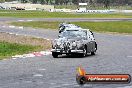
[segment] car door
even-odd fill
[[[91,39],[90,34],[91,33],[87,32],[87,52],[90,53],[92,48]]]
[[[90,34],[90,40],[91,48],[91,52],[95,51],[95,41],[93,33],[90,31],[89,30]]]

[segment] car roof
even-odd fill
[[[65,29],[73,29],[77,28],[78,29],[83,29],[81,27],[77,26],[65,26]]]
[[[88,29],[76,28],[69,28],[65,29],[65,31],[91,31]]]
[[[74,24],[69,24],[63,23],[62,25],[66,27],[80,27]]]
[[[65,26],[65,31],[75,30],[75,31],[80,30],[91,31],[88,29],[84,29],[79,26],[75,25],[76,24],[71,24],[63,23],[63,26]]]

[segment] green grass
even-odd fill
[[[11,17],[26,18],[132,18],[132,14],[131,13],[127,14],[120,13],[106,14],[100,14],[102,13],[98,14],[97,13],[95,14],[96,13],[82,14],[68,13],[55,12],[51,12],[37,11],[19,11],[11,10],[13,11],[6,10],[8,11],[2,10],[0,10],[0,17]]]
[[[125,33],[132,33],[132,22],[130,21],[118,21],[116,22],[71,22],[74,24],[81,26],[82,28],[86,28],[87,30],[87,28],[93,31],[98,32],[110,32]],[[47,22],[40,21],[36,22],[15,22],[11,23],[12,25],[21,26],[32,27],[37,28],[52,29],[56,29],[57,31],[58,27],[58,26],[60,22]]]
[[[31,52],[32,51],[39,50],[42,48],[39,46],[34,46],[28,45],[24,45],[13,43],[4,42],[0,42],[0,60],[4,58],[7,58],[14,55],[18,54],[22,54]]]
[[[75,22],[76,25],[79,25],[84,28],[88,28],[92,30],[92,31],[101,32],[110,32],[125,33],[132,33],[132,24],[131,26],[132,22],[124,21],[120,21],[118,22]]]

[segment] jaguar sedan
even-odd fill
[[[52,43],[52,55],[55,59],[56,57],[57,59],[58,55],[67,54],[65,55],[77,54],[81,56],[85,56],[89,53],[92,53],[90,54],[95,55],[95,53],[97,49],[97,44],[94,38],[94,36],[92,32],[90,30],[86,29],[71,29],[73,30],[69,29],[66,29],[65,31],[60,34],[58,39],[55,39]]]

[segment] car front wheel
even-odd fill
[[[85,47],[82,54],[79,56],[84,57],[87,55],[87,48]]]
[[[95,55],[95,52],[91,52],[91,55]]]
[[[52,56],[55,58],[57,58],[59,54],[55,52],[52,52]]]
[[[85,46],[83,56],[85,57],[87,54],[87,48]]]

